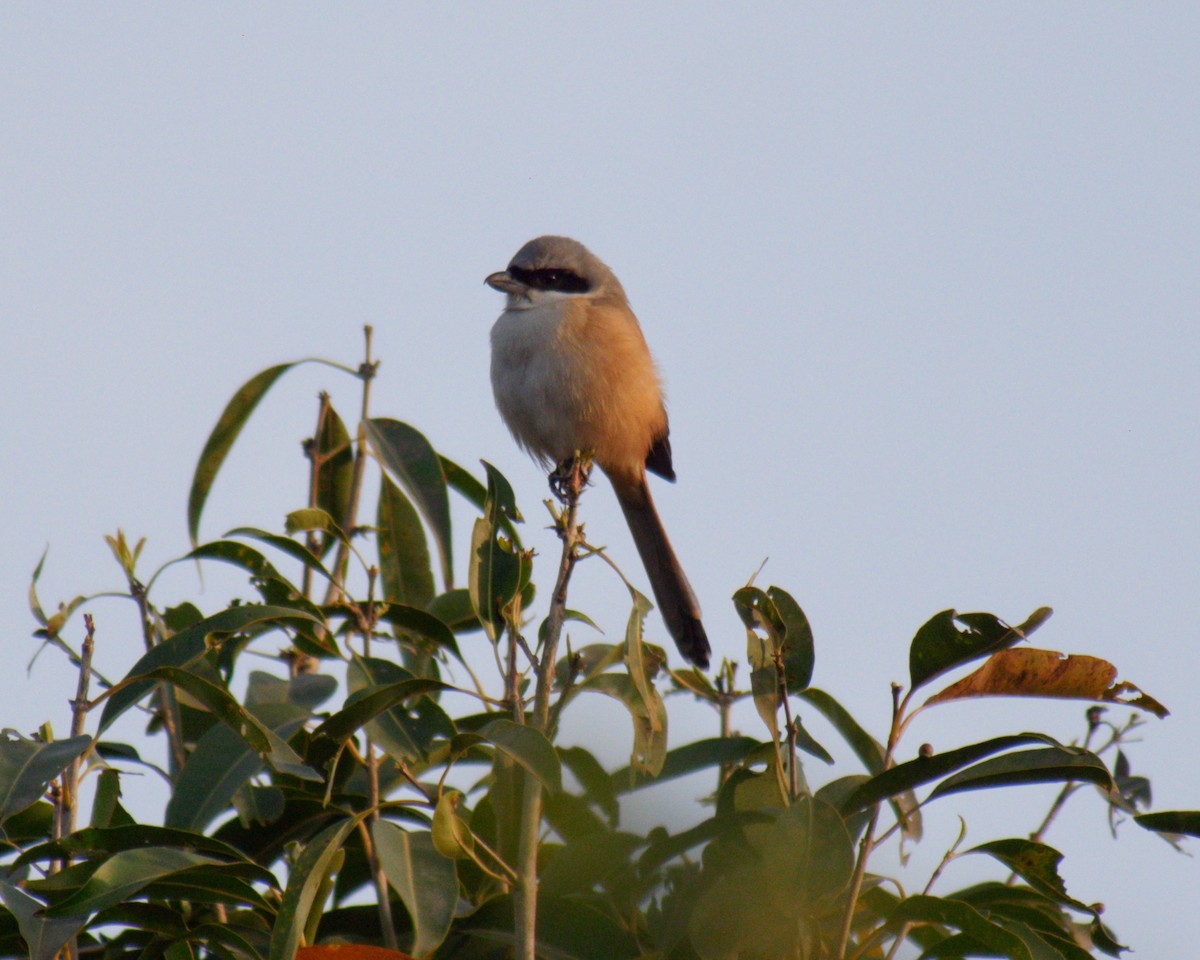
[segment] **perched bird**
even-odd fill
[[[667,416],[655,364],[621,285],[611,269],[575,239],[545,235],[526,243],[513,257],[506,270],[491,274],[484,282],[507,295],[506,307],[491,330],[491,377],[498,410],[519,445],[545,466],[567,462],[577,452],[589,454],[610,480],[626,518],[666,625],[684,658],[702,669],[709,665],[710,646],[701,619],[701,610],[654,506],[647,481],[647,469],[674,482]]]

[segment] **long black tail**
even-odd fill
[[[658,607],[667,627],[683,657],[701,669],[708,669],[711,649],[701,618],[700,606],[670,543],[652,500],[644,472],[637,479],[610,478],[642,560]]]

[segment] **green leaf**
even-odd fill
[[[263,755],[230,725],[216,724],[200,737],[179,774],[165,811],[165,825],[199,833],[217,817],[228,810],[237,792],[266,766]],[[291,737],[311,714],[295,705],[262,705],[255,708],[255,717],[283,741]]]
[[[509,756],[540,781],[546,789],[556,792],[562,790],[561,767],[558,756],[550,742],[545,735],[531,726],[518,724],[506,719],[497,719],[478,731],[479,735]]]
[[[913,690],[955,667],[1014,645],[1024,639],[1046,620],[1050,614],[1049,608],[1041,608],[1019,627],[1011,627],[990,613],[958,613],[952,609],[938,613],[919,629],[910,646],[910,679]]]
[[[488,495],[488,488],[462,467],[440,454],[438,458],[449,487],[455,490],[482,513],[486,513],[486,507]],[[523,520],[514,503],[512,517],[505,513],[501,515],[500,522],[505,532],[513,541],[517,548],[521,549],[521,541],[515,523]],[[484,461],[485,467],[490,466]],[[500,476],[499,471],[494,471]]]
[[[815,660],[815,652],[812,630],[806,615],[791,595],[778,586],[771,586],[766,593],[774,605],[783,628],[782,645],[783,663],[789,694],[796,694],[807,687],[811,681]]]
[[[383,473],[377,511],[377,536],[382,594],[384,600],[424,608],[434,596],[434,581],[425,534],[418,515],[411,502],[387,476]]]
[[[960,901],[926,895],[915,895],[902,900],[896,907],[889,919],[889,927],[897,929],[906,923],[923,923],[942,924],[967,934],[980,946],[995,951],[994,955],[1020,960],[1034,960],[1029,948],[1020,938],[989,919],[969,905]]]
[[[588,801],[598,807],[609,820],[610,825],[615,825],[619,818],[619,805],[615,778],[609,775],[593,754],[581,747],[556,747],[560,760],[580,784]],[[666,762],[670,764],[670,753]]]
[[[379,820],[372,824],[371,831],[380,864],[389,883],[403,902],[412,922],[415,937],[411,947],[413,953],[423,956],[437,948],[445,938],[456,911],[458,900],[458,883],[454,862],[444,857],[435,849],[431,833],[427,831],[408,832],[385,820]]]
[[[667,732],[667,713],[661,697],[655,689],[651,702],[647,703],[640,695],[627,675],[611,674],[600,674],[589,678],[583,688],[605,694],[621,702],[629,712],[633,722],[634,736],[630,765],[633,770],[655,777],[661,772],[666,758]]]
[[[450,691],[459,689],[440,681],[423,678],[415,678],[361,691],[351,696],[342,710],[334,714],[314,730],[312,736],[313,748],[318,747],[317,740],[325,739],[333,743],[319,751],[331,758],[357,730],[391,708],[401,705],[408,699],[439,690]],[[318,751],[310,749],[310,755]]]
[[[560,896],[589,891],[597,884],[627,868],[635,851],[647,844],[645,838],[631,833],[602,831],[574,839],[557,850],[546,866],[541,882],[546,893]]]
[[[92,737],[82,736],[46,743],[22,738],[13,731],[7,730],[0,734],[0,823],[34,804],[41,798],[50,782],[88,750],[92,743]]]
[[[811,704],[829,721],[851,748],[867,770],[872,773],[876,774],[883,770],[884,750],[882,745],[863,729],[846,709],[829,694],[819,688],[807,688],[799,693],[800,697]]]
[[[170,847],[150,847],[119,851],[106,860],[79,889],[64,899],[45,909],[44,914],[48,917],[58,917],[88,915],[103,910],[137,894],[154,881],[171,874],[197,866],[219,864],[217,860],[181,849]]]
[[[228,403],[204,446],[195,470],[189,495],[187,513],[189,538],[194,545],[198,540],[198,526],[205,502],[218,472],[241,430],[258,403],[279,377],[298,364],[294,362],[274,366],[257,374],[242,386]]]
[[[1055,746],[1046,748],[1015,752],[992,758],[960,772],[940,783],[931,793],[929,799],[969,790],[1034,783],[1085,781],[1093,783],[1105,790],[1116,789],[1111,774],[1101,760],[1093,754],[1078,748]]]
[[[980,853],[992,856],[1026,881],[1035,890],[1060,903],[1088,913],[1095,913],[1090,906],[1068,896],[1065,884],[1058,872],[1058,866],[1064,856],[1050,846],[1031,840],[1010,838],[990,842],[972,848],[964,853]]]
[[[392,419],[375,418],[366,420],[364,425],[372,448],[384,469],[405,489],[432,532],[441,560],[443,581],[448,589],[454,580],[451,547],[451,526],[446,478],[436,451],[425,437],[411,426]]]
[[[703,739],[674,748],[667,752],[659,773],[653,777],[643,773],[635,773],[630,766],[612,774],[612,780],[619,792],[628,792],[653,784],[661,783],[707,769],[742,763],[753,750],[760,746],[760,741],[753,738],[741,736],[729,736]]]
[[[840,816],[831,806],[803,796],[770,822],[744,828],[752,852],[749,857],[740,842],[735,849],[713,850],[714,857],[724,853],[730,864],[700,895],[688,924],[692,942],[701,957],[710,960],[735,956],[814,956],[814,921],[840,903],[854,870],[854,848]],[[712,859],[706,850],[706,864]]]
[[[342,420],[333,407],[327,404],[323,406],[320,428],[315,439],[313,452],[319,460],[316,478],[316,505],[341,523],[345,522],[348,516],[353,482],[354,458],[350,436]],[[332,539],[327,539],[320,549],[322,556],[333,543]]]
[[[320,559],[307,549],[305,545],[291,538],[252,527],[239,527],[226,532],[225,537],[242,537],[259,541],[274,547],[315,572],[328,581],[332,581],[332,576]]]
[[[425,705],[433,709],[423,714],[400,705],[389,708],[367,724],[367,729],[372,739],[391,757],[411,763],[423,762],[433,740],[438,737],[447,739],[455,735],[454,723],[425,695],[416,700],[416,706]],[[347,682],[352,695],[364,690],[374,689],[415,679],[409,671],[389,661],[355,655],[347,669]]]
[[[87,923],[87,916],[75,916],[63,918],[44,916],[45,904],[31,896],[21,888],[0,879],[0,899],[15,918],[26,948],[29,960],[52,960],[72,937],[76,935]]]
[[[101,829],[85,828],[60,839],[35,846],[23,852],[13,866],[53,859],[94,859],[101,855],[110,855],[118,852],[149,847],[177,847],[202,853],[242,861],[246,860],[237,849],[221,841],[189,831],[139,824],[131,824]]]
[[[853,793],[843,805],[842,812],[847,815],[887,798],[932,781],[967,766],[982,757],[1025,744],[1038,742],[1058,745],[1053,739],[1041,734],[1028,733],[1017,735],[1008,735],[953,750],[917,758],[890,768],[874,776]]]
[[[349,543],[349,536],[341,527],[336,518],[321,507],[307,507],[292,511],[285,516],[285,529],[289,536],[294,535],[299,532],[321,532],[329,535],[339,541]]]
[[[244,605],[228,608],[183,630],[151,649],[138,660],[124,679],[111,690],[101,716],[99,731],[105,730],[120,716],[154,688],[154,680],[145,678],[151,671],[160,667],[185,667],[203,656],[208,649],[209,638],[215,634],[228,634],[252,631],[257,632],[297,620],[311,622],[325,628],[324,620],[293,608],[269,605]]]
[[[352,818],[337,822],[324,829],[307,844],[289,873],[288,885],[273,923],[268,956],[268,960],[294,960],[304,931],[318,894],[325,882],[334,859],[340,854],[347,837],[370,812],[365,811]]]
[[[235,732],[275,771],[306,780],[322,783],[323,777],[307,766],[286,741],[248,711],[225,689],[190,671],[174,667],[159,667],[144,674],[145,678],[163,680],[183,689],[199,701]]]
[[[462,656],[453,632],[449,625],[436,615],[417,608],[397,603],[390,603],[378,611],[380,620],[392,626],[399,637],[419,638],[450,653],[462,662]]]
[[[1152,831],[1169,834],[1177,834],[1200,837],[1200,811],[1162,811],[1137,815],[1133,818],[1140,826]]]
[[[504,610],[521,588],[521,564],[519,556],[510,545],[501,541],[497,534],[497,526],[491,519],[480,517],[473,524],[468,584],[473,609],[492,643],[497,643],[504,628]]]
[[[546,896],[539,896],[536,955],[547,960],[612,960],[616,958],[645,956],[626,928],[604,912],[571,898]],[[511,895],[492,897],[472,914],[457,921],[453,931],[482,941],[509,945],[513,943],[513,905]]]

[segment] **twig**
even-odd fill
[[[560,490],[565,507],[559,518],[557,530],[563,544],[559,570],[549,609],[545,639],[537,662],[535,695],[532,715],[527,721],[543,733],[550,734],[550,705],[558,645],[565,620],[568,584],[578,558],[577,549],[580,539],[577,512],[579,498],[587,481],[588,467],[577,456],[572,462],[569,472],[555,491]],[[516,956],[520,960],[536,960],[537,882],[538,852],[542,811],[542,790],[538,779],[526,773],[524,777],[519,833],[516,895],[514,899],[514,917],[517,949]]]

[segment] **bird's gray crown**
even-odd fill
[[[619,283],[610,269],[581,243],[568,237],[548,235],[530,241],[520,248],[509,263],[508,272],[513,278],[531,287],[578,294],[608,292],[624,295]]]

